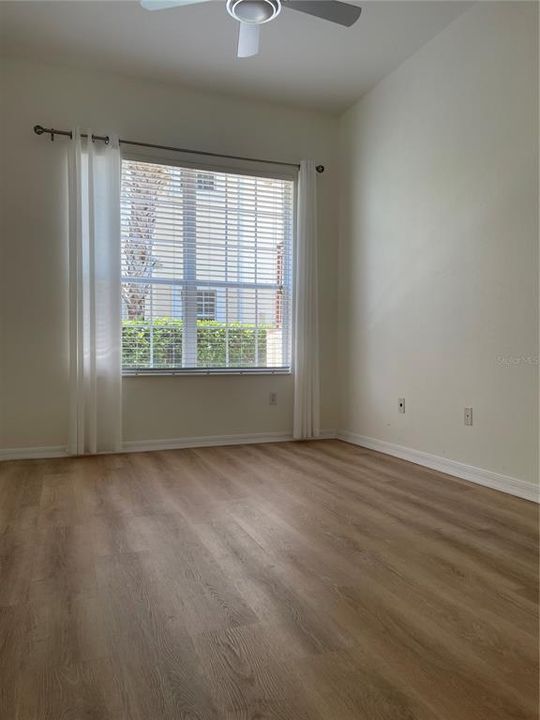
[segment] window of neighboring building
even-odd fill
[[[203,192],[213,192],[215,189],[215,178],[213,172],[205,172],[199,171],[197,174],[197,190]]]
[[[209,320],[216,321],[216,290],[207,291],[209,290],[199,290],[197,293],[197,320]]]

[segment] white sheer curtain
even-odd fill
[[[302,161],[300,168],[298,190],[295,302],[295,344],[294,367],[294,402],[293,435],[295,439],[307,439],[319,436],[319,349],[318,326],[318,261],[316,173],[314,161]]]
[[[70,369],[70,408],[69,453],[76,455],[115,451],[121,449],[121,280],[120,257],[120,152],[117,138],[112,138],[109,144],[82,138],[80,130],[74,130],[69,152],[69,219]],[[86,133],[90,138],[93,132],[87,129]]]

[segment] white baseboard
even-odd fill
[[[325,430],[320,433],[320,439],[338,439],[403,459],[478,484],[531,501],[540,502],[540,488],[534,484],[502,474],[396,444],[346,431]],[[266,443],[293,441],[291,433],[274,432],[193,437],[158,440],[128,441],[123,443],[123,452],[139,452],[198,447]],[[67,456],[67,448],[63,446],[47,446],[0,449],[0,461],[58,458]]]
[[[0,449],[0,461],[15,460],[38,459],[42,459],[63,457],[67,456],[67,448],[63,446],[47,446],[43,447],[28,447],[5,449]]]
[[[124,452],[140,452],[160,450],[169,450],[199,447],[262,443],[287,441],[292,439],[291,434],[275,432],[277,433],[260,433],[229,435],[209,436],[133,441],[124,441],[122,448]]]
[[[291,433],[274,432],[270,433],[259,433],[224,435],[192,437],[158,440],[127,441],[123,443],[123,452],[137,452],[215,446],[268,443],[292,441],[293,437]],[[327,430],[320,433],[320,439],[331,439],[336,438],[336,430]]]
[[[274,432],[272,433],[260,433],[191,437],[182,438],[134,441],[127,441],[123,443],[121,452],[139,452],[197,447],[235,445],[292,441],[293,437],[291,433]],[[5,449],[0,449],[0,461],[34,459],[42,459],[64,457],[68,455],[66,446],[49,446],[47,447],[32,447]],[[319,439],[333,439],[337,436],[335,430],[324,430],[319,435]]]
[[[539,494],[540,488],[535,484],[482,468],[469,465],[450,459],[385,441],[357,434],[347,431],[337,431],[337,438],[350,443],[396,457],[481,485],[534,502],[540,502]]]

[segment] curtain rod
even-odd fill
[[[300,165],[296,163],[281,162],[262,159],[216,153],[155,144],[135,141],[120,139],[119,143],[125,145],[150,148],[204,156],[260,163],[274,165],[293,167],[299,169]],[[51,128],[45,128],[40,125],[35,125],[33,129],[35,134],[39,135],[46,134],[50,135],[51,142],[56,135],[69,137],[71,140],[73,136],[72,131],[64,130],[58,130]],[[92,141],[100,140],[107,144],[109,143],[109,136],[101,136],[92,134]],[[323,165],[317,165],[316,169],[319,174],[324,172],[325,168]],[[81,137],[88,137],[87,134],[81,133]]]

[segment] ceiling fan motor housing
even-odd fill
[[[257,25],[265,23],[275,19],[281,10],[281,4],[280,0],[227,0],[227,9],[230,15],[238,21],[248,24]]]

